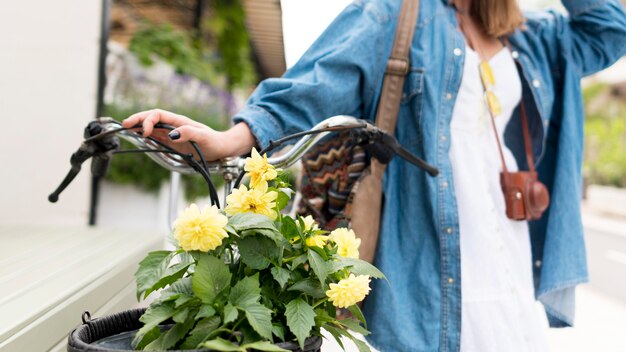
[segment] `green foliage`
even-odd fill
[[[212,4],[212,16],[204,21],[201,31],[206,35],[214,38],[215,47],[203,40],[194,40],[192,32],[177,30],[169,23],[159,24],[144,22],[139,30],[134,34],[129,47],[130,51],[136,54],[141,63],[147,67],[154,63],[153,56],[159,57],[172,65],[178,73],[191,75],[204,81],[216,84],[221,82],[222,77],[226,78],[226,85],[229,90],[236,87],[246,88],[254,84],[256,80],[256,74],[253,62],[249,38],[245,23],[245,14],[241,1],[223,0],[214,0]]]
[[[585,139],[585,152],[584,173],[588,183],[614,186],[619,187],[626,187],[626,100],[610,96],[610,86],[599,84],[587,87],[584,91],[586,104]]]
[[[220,57],[220,68],[225,74],[228,79],[227,84],[229,89],[234,87],[249,86],[253,84],[256,79],[254,67],[251,58],[251,52],[249,39],[247,30],[245,26],[245,13],[242,4],[240,0],[214,0],[213,3],[214,16],[208,21],[207,26],[215,37],[217,42],[217,51]]]
[[[154,56],[159,57],[173,66],[178,73],[191,75],[204,81],[212,83],[218,83],[220,75],[216,69],[216,62],[212,62],[209,55],[204,55],[198,47],[194,45],[189,32],[174,29],[172,25],[166,23],[162,24],[156,24],[145,22],[138,31],[134,33],[130,43],[129,50],[135,54],[143,65],[150,66],[154,63]]]
[[[136,339],[142,349],[186,349],[207,348],[218,351],[284,351],[274,344],[285,341],[297,341],[301,348],[307,338],[314,335],[321,336],[320,328],[325,327],[333,336],[352,338],[360,350],[367,351],[367,345],[351,335],[350,331],[368,335],[363,316],[355,302],[349,309],[357,320],[337,320],[333,303],[326,291],[334,289],[334,284],[353,276],[363,274],[383,278],[382,273],[369,264],[357,259],[336,256],[338,244],[331,241],[321,247],[306,244],[308,238],[325,233],[310,223],[308,228],[302,218],[295,220],[281,213],[275,221],[266,216],[252,213],[241,213],[228,216],[228,223],[224,228],[229,235],[216,248],[208,252],[160,251],[150,253],[140,264],[136,274],[138,295],[144,295],[152,290],[161,289],[161,297],[154,301],[141,319],[145,326],[139,330]],[[170,318],[175,324],[168,330],[160,330],[159,325]],[[283,182],[279,178],[272,182],[274,187]],[[268,187],[278,193],[284,188]]]
[[[286,305],[285,315],[286,317],[287,325],[297,338],[301,349],[304,349],[304,341],[309,335],[311,330],[315,324],[315,313],[312,307],[305,301],[299,298],[291,301]]]
[[[221,292],[227,288],[230,283],[231,275],[224,261],[204,253],[197,255],[198,260],[196,265],[195,272],[192,278],[192,289],[194,293],[203,303],[212,304]]]

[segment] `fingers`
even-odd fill
[[[160,109],[155,109],[151,110],[143,111],[132,115],[122,122],[123,127],[130,128],[140,124],[142,125],[143,133],[144,137],[150,136],[153,132],[155,124],[159,123],[159,122],[177,127],[184,125],[191,125],[199,127],[203,125],[184,116]]]
[[[144,111],[136,113],[127,118],[122,121],[122,126],[125,128],[131,128],[143,122],[143,120],[153,111],[151,110],[146,110],[148,111]]]
[[[147,116],[142,122],[143,134],[144,137],[147,137],[151,135],[155,124],[162,120],[162,115],[160,111],[156,109],[149,114]]]
[[[192,141],[201,143],[207,136],[207,129],[191,125],[184,125],[173,130],[168,133],[169,139],[174,143],[182,143]]]

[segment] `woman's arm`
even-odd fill
[[[246,122],[250,127],[257,140],[260,147],[266,147],[270,141],[287,134],[309,129],[318,122],[333,115],[346,114],[365,118],[364,113],[373,100],[375,90],[381,82],[387,54],[385,38],[391,32],[385,26],[389,20],[378,13],[373,2],[355,2],[347,7],[324,32],[295,65],[280,78],[267,79],[260,84],[250,98],[246,107],[234,116],[234,122]]]
[[[568,10],[569,16],[550,11],[546,13],[527,13],[527,32],[538,36],[541,40],[541,44],[552,57],[560,56],[554,50],[560,50],[572,63],[578,67],[581,76],[590,75],[609,66],[626,53],[626,15],[623,5],[617,0],[562,0],[563,5]]]

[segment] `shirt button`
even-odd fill
[[[511,55],[513,59],[515,59],[519,58],[519,54],[518,51],[512,51]]]
[[[453,230],[451,227],[447,227],[449,228],[445,228],[447,229],[445,230],[447,234],[452,234]]]
[[[448,284],[453,284],[454,282],[453,278],[448,278]]]
[[[446,99],[449,100],[453,99],[452,98],[452,94],[451,93],[447,93],[446,95]]]
[[[454,55],[457,56],[461,56],[462,54],[462,50],[459,48],[455,48],[453,51]]]
[[[445,188],[449,187],[448,186],[448,185],[447,181],[443,181],[442,183],[442,187]]]
[[[543,124],[544,124],[545,127],[548,127],[549,125],[549,120],[544,120]]]
[[[532,82],[532,84],[535,88],[539,88],[541,85],[540,81],[538,79],[534,79]]]
[[[440,138],[443,142],[444,141],[447,139],[445,135],[441,135]]]
[[[536,260],[534,264],[536,268],[537,266],[537,268],[541,267],[542,263],[542,261],[540,260]]]

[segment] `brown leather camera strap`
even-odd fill
[[[530,138],[530,135],[528,126],[528,122],[525,108],[524,101],[523,98],[520,102],[520,112],[522,123],[522,129],[525,147],[525,151],[529,170],[532,172],[535,172],[534,160]],[[492,128],[494,132],[496,139],[500,157],[502,165],[502,172],[508,175],[508,169],[507,169],[502,149],[500,140],[495,123],[495,117],[490,113],[490,117]]]
[[[413,38],[419,11],[419,0],[403,0],[399,16],[392,50],[385,71],[382,91],[377,110],[376,121],[376,125],[384,131],[393,134],[395,131],[405,79],[410,70],[410,49]],[[377,176],[382,177],[386,166],[373,159],[371,165],[371,172]]]
[[[522,129],[525,147],[526,156],[529,169],[531,172],[535,172],[534,160],[533,156],[527,117],[523,97],[520,102],[520,113],[522,121]],[[508,176],[509,172],[505,161],[499,136],[495,122],[496,115],[495,117],[492,111],[488,108],[492,127],[496,139],[502,167],[502,173]],[[477,51],[482,60],[484,60],[482,53],[476,42],[474,42],[470,32],[464,30],[463,25],[464,20],[460,13],[457,12],[457,18],[461,29],[466,35],[470,43]],[[510,43],[504,37],[503,44],[511,51],[512,51]],[[483,83],[483,89],[486,94],[486,88]]]

